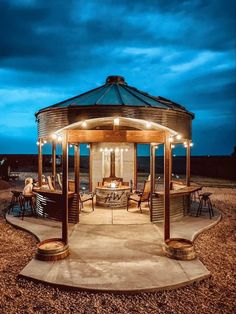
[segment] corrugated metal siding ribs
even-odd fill
[[[115,116],[121,116],[131,118],[142,119],[152,121],[181,133],[186,138],[191,138],[191,116],[188,114],[175,111],[150,107],[138,107],[118,106],[101,106],[79,107],[61,108],[45,111],[38,114],[38,137],[45,137],[50,136],[50,134],[64,127],[76,122],[86,119]]]

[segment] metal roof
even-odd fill
[[[153,107],[163,109],[169,109],[188,112],[184,107],[168,99],[159,96],[155,97],[134,87],[129,86],[125,81],[125,79],[121,76],[108,76],[104,85],[74,97],[58,103],[54,105],[41,109],[42,110],[53,108],[59,108],[87,106],[97,106],[102,105],[109,106],[122,106]]]

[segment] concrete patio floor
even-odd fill
[[[152,291],[169,289],[182,286],[207,277],[210,273],[197,257],[194,261],[178,261],[165,257],[162,250],[162,240],[163,236],[162,223],[157,224],[147,223],[148,214],[145,209],[143,215],[133,207],[129,213],[124,209],[99,211],[97,207],[94,212],[89,215],[89,209],[85,209],[81,216],[81,222],[76,225],[69,224],[69,234],[70,256],[64,260],[53,262],[46,262],[32,259],[25,268],[21,271],[20,276],[48,283],[59,286],[97,291],[128,292]],[[171,223],[171,237],[182,237],[193,240],[197,234],[217,223],[221,216],[217,211],[212,220],[206,215],[200,217],[186,216],[180,220]],[[8,222],[31,232],[41,241],[49,238],[61,236],[61,223],[38,218],[26,217],[23,221],[19,218],[7,214],[6,218]]]

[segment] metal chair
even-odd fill
[[[11,190],[12,196],[10,204],[8,208],[8,213],[9,215],[12,210],[13,212],[13,208],[18,205],[20,209],[22,209],[23,203],[23,196],[21,191],[12,190],[12,192]]]
[[[212,204],[209,196],[213,193],[208,192],[204,192],[206,193],[203,193],[199,195],[200,199],[200,200],[196,216],[200,216],[203,208],[203,206],[208,209],[210,218],[211,219],[214,215]]]
[[[133,201],[138,203],[138,207],[140,210],[140,212],[142,212],[141,205],[144,202],[148,202],[148,206],[150,209],[150,204],[149,204],[150,199],[151,187],[151,181],[145,179],[142,192],[136,191],[135,193],[131,194],[128,195],[127,204],[127,211],[128,211],[130,203],[130,201]]]

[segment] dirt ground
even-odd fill
[[[179,289],[153,293],[142,293],[134,295],[117,295],[105,293],[93,293],[61,290],[45,285],[17,278],[18,274],[35,254],[36,241],[32,235],[14,228],[5,222],[4,218],[0,216],[0,313],[6,314],[25,313],[103,313],[168,313],[180,314],[200,313],[198,314],[234,313],[236,309],[235,246],[236,202],[236,188],[208,187],[204,189],[213,193],[212,199],[215,206],[221,210],[222,214],[221,222],[209,230],[199,235],[195,242],[195,247],[199,257],[212,274],[210,278],[204,280]],[[9,191],[4,191],[6,198]]]

